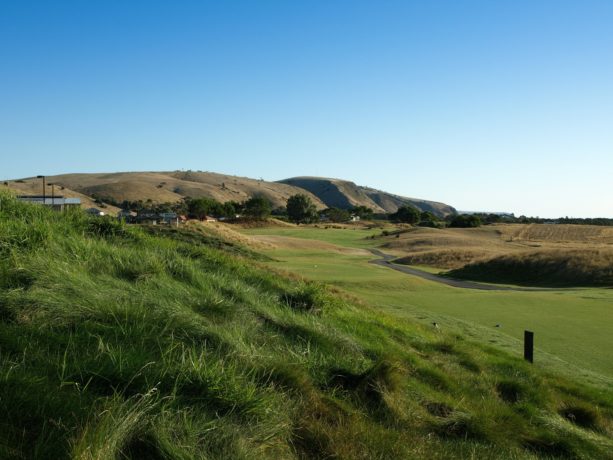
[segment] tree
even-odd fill
[[[213,199],[204,197],[200,197],[202,198],[190,199],[187,203],[188,214],[192,217],[202,220],[208,215],[213,215],[218,216],[221,214],[222,206],[220,203]]]
[[[458,215],[455,215],[450,222],[449,227],[464,228],[473,228],[481,226],[482,222],[478,215],[473,215],[462,214]]]
[[[334,207],[332,207],[327,209],[320,212],[320,216],[325,216],[332,222],[346,222],[350,220],[351,216],[348,210],[341,209]]]
[[[420,220],[420,211],[413,206],[409,205],[404,205],[399,207],[397,211],[389,216],[392,221],[413,224],[417,224]]]
[[[303,194],[296,194],[288,198],[286,207],[288,218],[296,224],[313,222],[318,220],[318,214],[315,205],[309,197]]]
[[[373,218],[374,213],[372,209],[362,205],[358,206],[356,206],[350,209],[350,212],[354,215],[358,216],[360,219],[365,220],[369,220]]]
[[[255,196],[246,201],[244,205],[244,211],[245,215],[255,219],[264,219],[270,216],[272,207],[270,202],[265,198],[261,196]]]

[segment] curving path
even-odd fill
[[[370,263],[393,269],[400,272],[447,285],[453,287],[459,288],[492,291],[549,291],[555,289],[531,287],[516,287],[493,285],[449,278],[415,269],[407,266],[393,263],[395,256],[384,253],[377,249],[369,249],[372,254],[382,258],[369,261]]]

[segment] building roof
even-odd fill
[[[20,200],[24,201],[47,205],[81,205],[81,198],[68,198],[61,196],[56,196],[52,197],[47,195],[48,196],[36,195],[24,195],[16,197]]]

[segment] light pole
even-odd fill
[[[53,209],[55,203],[54,202],[55,194],[54,196],[54,191],[55,183],[50,183],[46,185],[53,187],[52,188],[52,203],[51,205]]]
[[[37,178],[42,178],[43,190],[43,204],[46,204],[46,198],[45,181],[45,176],[43,175],[38,175]]]

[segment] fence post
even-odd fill
[[[524,332],[524,359],[533,364],[533,359],[534,337],[534,332],[526,330]]]

